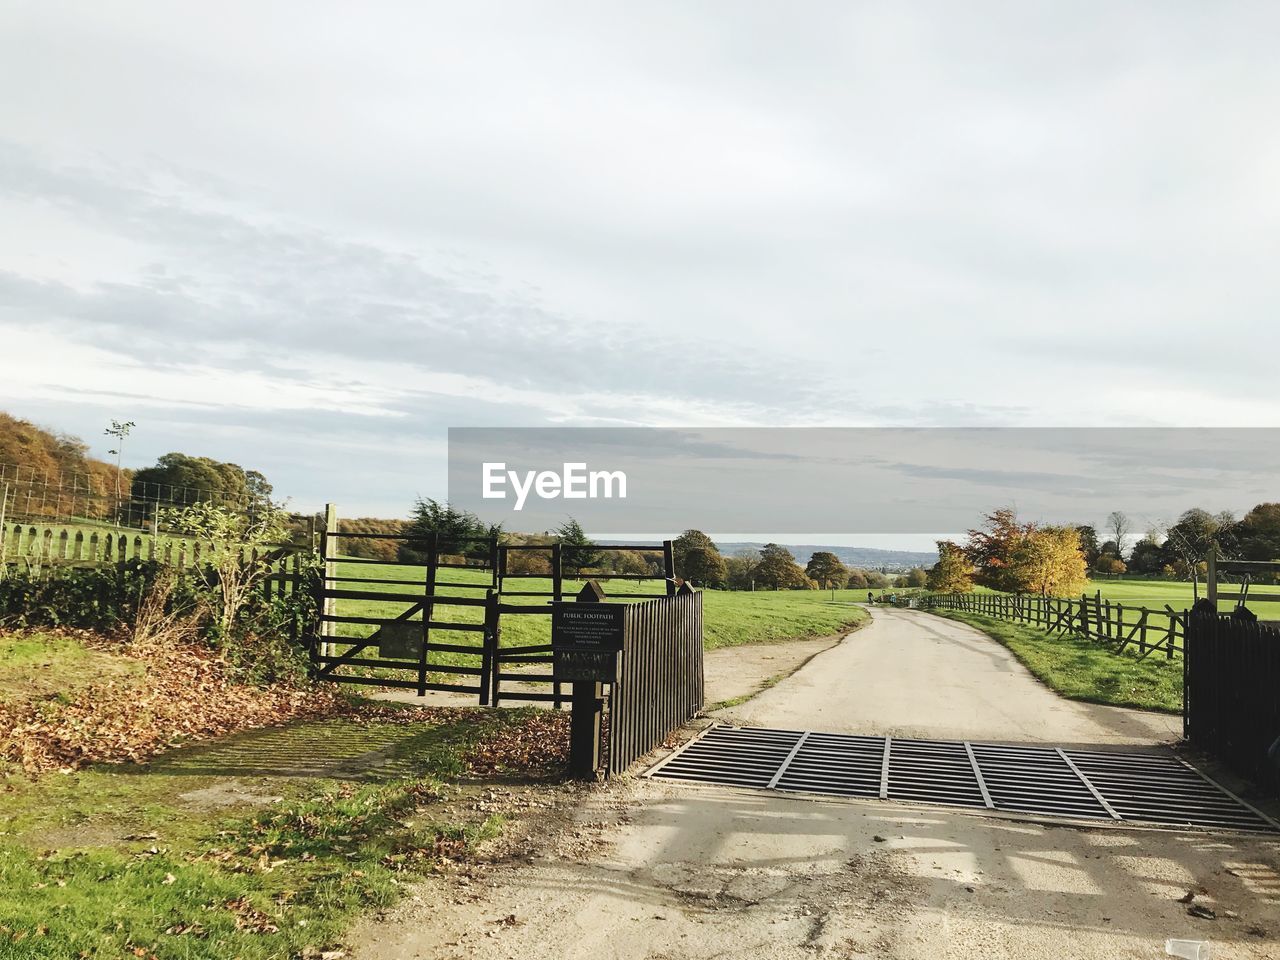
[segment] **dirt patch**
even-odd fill
[[[848,633],[818,638],[780,643],[753,644],[722,648],[706,652],[704,661],[707,709],[712,710],[731,704],[741,703],[796,671],[815,656],[838,644]]]
[[[273,793],[260,786],[247,785],[233,779],[213,784],[209,786],[179,794],[177,799],[190,810],[202,812],[222,811],[229,808],[260,807],[279,802],[284,798],[280,795]]]

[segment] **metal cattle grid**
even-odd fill
[[[795,792],[925,803],[1055,816],[1188,827],[1280,832],[1280,825],[1172,754],[1089,751],[1048,746],[906,739],[715,725],[651,769],[646,775],[665,779]]]

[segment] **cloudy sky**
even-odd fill
[[[1147,3],[379,3],[79,4],[0,0],[0,409],[85,436],[101,456],[109,418],[137,421],[125,460],[138,467],[175,448],[260,468],[298,508],[335,500],[346,513],[403,514],[414,495],[443,495],[447,426],[532,425],[1280,425],[1276,262],[1280,249],[1279,6],[1265,4]]]

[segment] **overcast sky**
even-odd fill
[[[109,418],[136,420],[125,462],[138,467],[173,449],[258,467],[300,509],[335,500],[346,514],[403,515],[415,494],[443,496],[446,427],[495,425],[1280,425],[1276,263],[1280,250],[1279,5],[1251,3],[437,3],[0,3],[0,408],[85,437],[102,456]]]

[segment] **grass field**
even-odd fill
[[[1117,653],[1098,643],[1069,635],[1050,635],[1037,628],[972,613],[947,610],[936,610],[930,612],[974,626],[1005,646],[1039,679],[1062,696],[1072,699],[1110,705],[1178,713],[1182,708],[1183,686],[1182,659],[1168,660],[1161,656],[1150,656],[1143,660],[1128,651]]]

